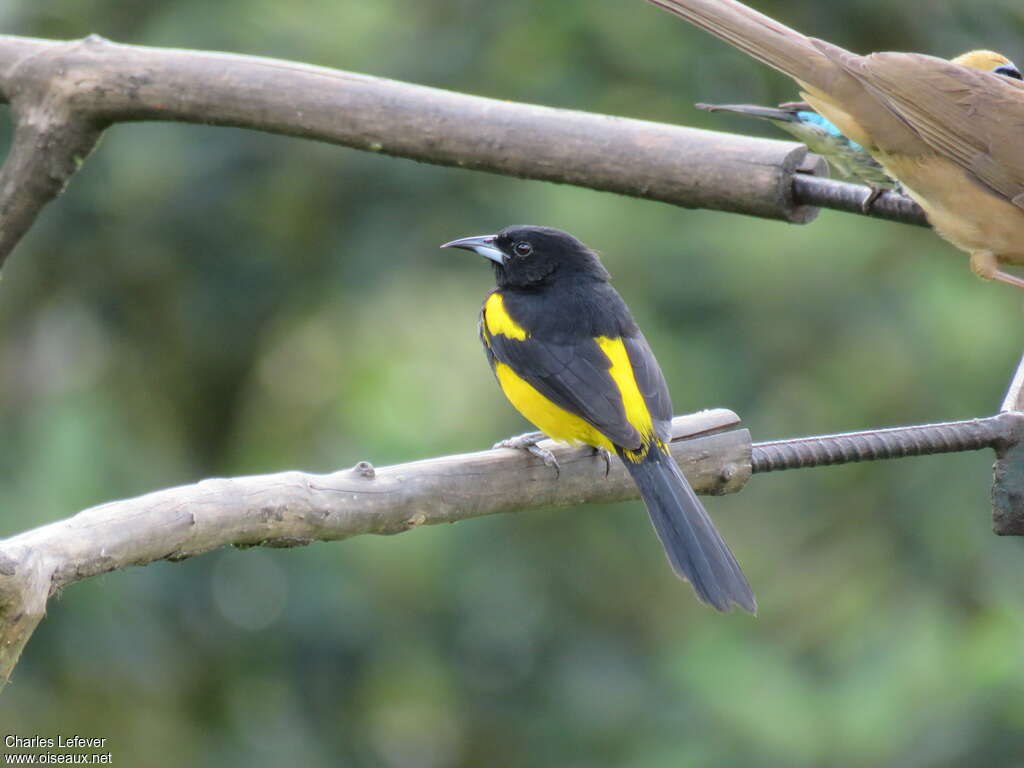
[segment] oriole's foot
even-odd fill
[[[554,469],[558,478],[560,474],[560,467],[552,452],[536,444],[547,437],[541,432],[531,432],[503,440],[494,444],[493,448],[508,448],[525,451],[542,460],[545,465]]]
[[[872,207],[876,200],[887,190],[875,185],[869,185],[871,190],[861,203],[861,210],[865,215],[870,214]]]
[[[609,477],[611,462],[611,454],[607,449],[596,447],[593,448],[595,456],[601,456],[605,463],[605,477]]]

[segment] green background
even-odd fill
[[[118,125],[13,254],[0,284],[0,536],[62,518],[93,504],[212,476],[300,469],[325,472],[366,459],[380,465],[481,448],[527,427],[498,393],[475,336],[476,312],[493,278],[481,259],[436,248],[449,239],[525,222],[561,226],[598,249],[662,362],[678,412],[722,405],[737,411],[758,439],[989,415],[997,408],[1020,352],[1021,292],[972,277],[965,257],[928,231],[831,212],[802,227],[416,163],[252,132],[184,125]],[[0,702],[0,733],[105,736],[117,766],[172,766],[869,766],[1019,765],[1024,754],[1022,543],[990,534],[989,452],[756,476],[741,494],[706,501],[757,591],[761,616],[716,616],[672,576],[639,503],[524,513],[288,551],[220,551],[179,564],[160,563],[75,584],[53,600]],[[9,0],[0,6],[0,30],[70,39],[94,32],[123,42],[276,56],[501,98],[767,135],[772,127],[693,110],[693,101],[773,103],[796,96],[788,80],[640,0],[380,0],[151,0]],[[946,57],[983,45],[1023,60],[1024,12],[1011,0],[908,3],[761,0],[757,7],[799,29],[855,50],[916,50]]]

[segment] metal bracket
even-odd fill
[[[1024,535],[1024,357],[1022,357],[1001,407],[1000,417],[1011,423],[1008,439],[1004,444],[995,446],[996,458],[993,468],[993,482],[991,495],[993,511],[993,532],[998,535]]]

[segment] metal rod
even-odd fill
[[[1015,430],[1016,420],[1011,413],[991,417],[952,422],[874,430],[755,443],[752,447],[752,472],[756,473],[923,455],[979,450],[986,448],[1003,448],[1016,441]]]
[[[868,187],[805,174],[794,174],[793,179],[793,195],[795,200],[804,205],[831,209],[921,226],[929,226],[923,210],[910,198],[888,190],[875,200],[866,214],[861,206],[869,191]]]

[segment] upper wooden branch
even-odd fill
[[[799,197],[794,191],[794,177],[826,173],[824,162],[798,144],[732,135],[611,116],[500,101],[293,62],[230,54],[121,45],[93,36],[69,43],[0,35],[0,99],[13,105],[17,139],[0,176],[0,265],[42,207],[58,193],[94,145],[102,129],[116,122],[158,120],[242,127],[322,141],[427,162],[581,186],[690,207],[708,208],[805,223],[817,214],[809,199],[820,194],[825,204],[840,207],[843,196],[818,185]],[[891,204],[883,199],[874,213],[885,216]]]

